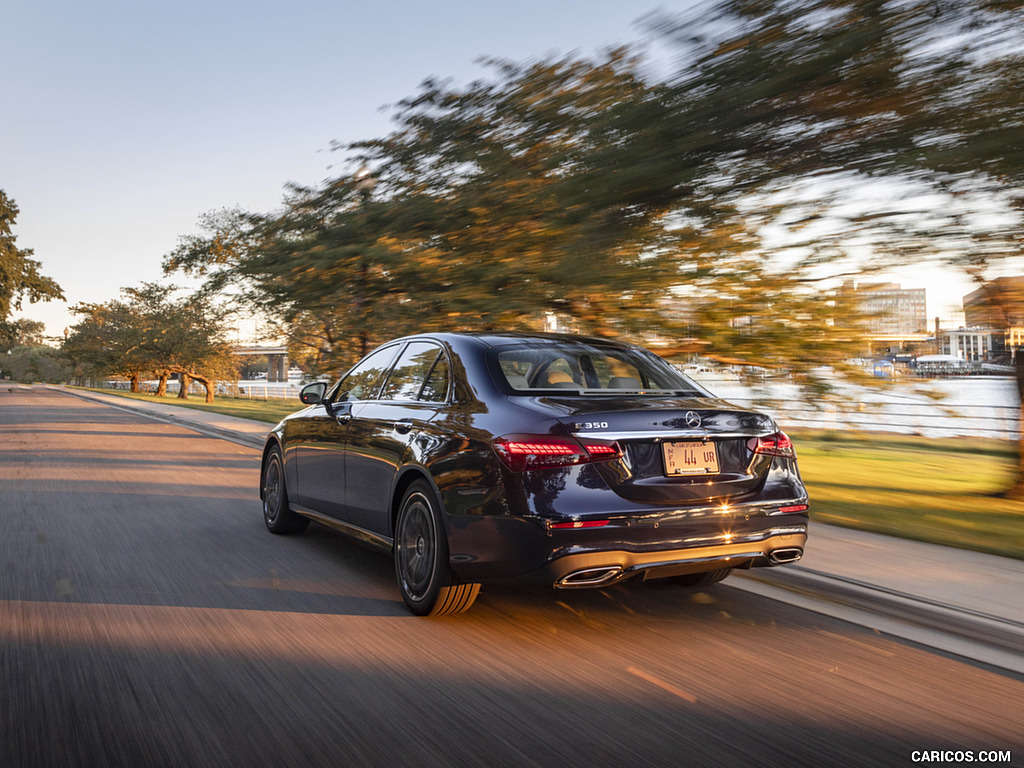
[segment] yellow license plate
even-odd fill
[[[716,446],[714,442],[664,442],[663,449],[666,476],[691,475],[705,475],[716,474],[720,472]]]

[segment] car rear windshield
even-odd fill
[[[497,366],[508,385],[517,392],[564,390],[561,394],[622,394],[631,393],[704,397],[710,394],[653,354],[637,348],[607,346],[567,342],[505,347],[499,348],[496,355]]]

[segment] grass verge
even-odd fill
[[[880,433],[793,431],[792,436],[797,448],[801,472],[810,493],[812,520],[848,527],[1024,559],[1024,503],[997,496],[1013,480],[1017,459],[1016,446],[1003,441],[969,438],[936,439]],[[107,390],[97,390],[140,400],[183,406],[272,423],[302,407],[297,399],[277,401],[219,398],[210,406],[195,398],[186,401]]]
[[[999,493],[1012,483],[1017,461],[1016,447],[1008,442],[975,438],[936,439],[871,433],[794,432],[801,472],[811,497],[812,520],[929,542],[1024,559],[1024,503],[999,497]]]
[[[212,405],[205,403],[201,396],[193,396],[186,400],[179,399],[175,396],[158,397],[149,393],[136,394],[121,390],[99,389],[90,389],[103,394],[113,395],[141,401],[184,407],[275,424],[283,417],[304,407],[297,398],[278,400],[268,400],[222,397],[217,397]]]

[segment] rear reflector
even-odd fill
[[[622,454],[616,443],[588,441],[581,443],[569,436],[513,434],[495,438],[492,444],[496,453],[508,467],[514,471],[523,471],[532,469],[555,468],[619,458]]]
[[[570,529],[593,528],[602,527],[608,524],[610,520],[590,520],[586,521],[574,521],[554,523],[549,524],[551,529]]]
[[[784,432],[779,431],[773,434],[761,437],[751,438],[748,442],[748,447],[753,453],[771,456],[777,456],[791,458],[796,458],[795,450],[791,440]]]
[[[780,513],[791,513],[800,512],[808,510],[809,506],[805,504],[796,505],[781,507],[779,510]]]

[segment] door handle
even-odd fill
[[[394,423],[394,430],[400,434],[408,434],[411,430],[413,425],[410,419],[400,419]]]
[[[341,413],[336,416],[336,420],[339,425],[344,425],[351,421],[352,417],[351,413]]]

